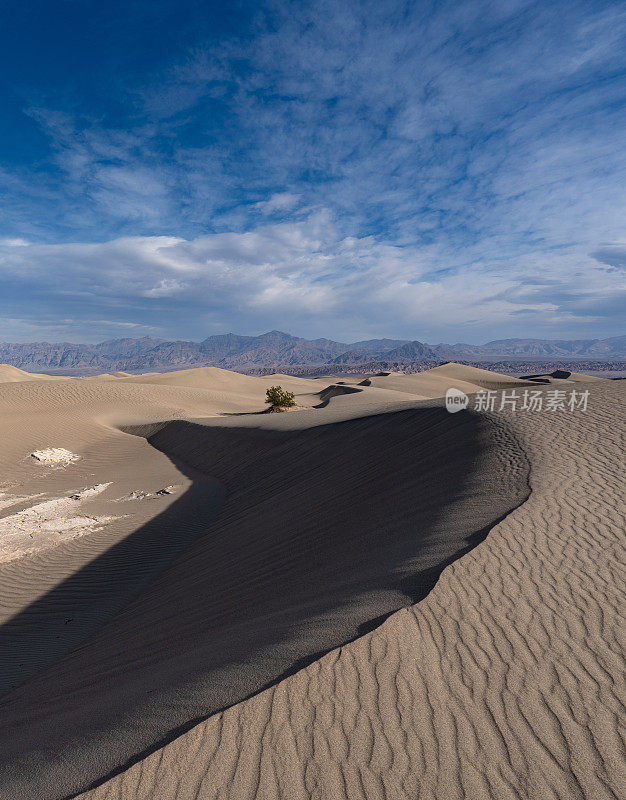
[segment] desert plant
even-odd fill
[[[286,408],[295,406],[295,397],[293,393],[285,390],[280,386],[272,386],[266,390],[266,402],[270,404],[274,408]]]

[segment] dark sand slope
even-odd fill
[[[133,432],[150,434],[150,441],[190,477],[198,470],[223,484],[227,495],[217,521],[213,521],[214,499],[204,505],[195,494],[196,520],[205,521],[205,532],[129,604],[74,651],[4,696],[1,701],[0,796],[5,800],[44,800],[69,796],[120,771],[181,734],[203,718],[254,693],[330,649],[355,638],[386,614],[424,597],[444,567],[483,538],[489,528],[528,496],[528,463],[509,426],[487,417],[467,413],[449,416],[437,401],[416,408],[322,425],[319,412],[248,418],[245,430],[237,417],[202,425],[181,421]],[[128,796],[161,799],[161,790],[152,784],[145,794]],[[57,600],[78,576],[71,577],[50,595]],[[236,792],[224,796],[247,799],[255,793]],[[261,796],[310,796],[286,793]],[[181,497],[181,510],[190,511]]]
[[[100,628],[106,621],[137,595],[141,588],[157,575],[205,529],[209,520],[218,514],[223,494],[223,488],[216,482],[194,473],[193,482],[181,499],[138,529],[125,536],[52,589],[7,620],[0,628],[0,695],[26,680],[35,673],[81,643]],[[49,569],[51,559],[47,557],[40,568]],[[198,517],[198,506],[203,507],[203,517]],[[55,554],[62,560],[64,553]]]
[[[422,602],[394,614],[375,630],[330,653],[275,686],[207,720],[97,788],[82,795],[81,800],[451,800],[621,800],[626,796],[626,695],[625,642],[626,582],[624,476],[626,382],[592,383],[588,411],[506,415],[530,461],[530,498],[494,527],[484,541],[443,571],[437,584]]]

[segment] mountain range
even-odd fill
[[[373,360],[397,363],[422,361],[520,359],[558,358],[612,360],[626,359],[626,336],[597,339],[572,340],[518,339],[495,340],[482,345],[440,343],[433,345],[414,340],[372,339],[349,344],[322,338],[310,340],[276,330],[257,336],[243,336],[231,333],[211,336],[200,342],[188,341],[172,341],[150,337],[117,339],[95,344],[55,343],[0,343],[0,361],[26,370],[145,371],[207,366],[216,366],[233,370],[320,365],[355,365]]]

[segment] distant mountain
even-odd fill
[[[307,364],[319,364],[329,362],[340,353],[345,351],[349,345],[326,339],[309,340],[297,337],[275,330],[256,337],[232,337],[229,352],[222,353],[213,348],[220,347],[222,343],[215,344],[215,340],[221,337],[210,337],[200,344],[204,353],[211,353],[213,359],[219,360],[219,366],[232,369],[261,366]],[[234,341],[240,339],[239,343]]]
[[[118,339],[95,344],[54,343],[0,344],[0,361],[25,369],[41,368],[45,369],[98,370],[110,372],[121,370],[135,371],[207,366],[218,366],[229,369],[241,369],[261,366],[330,363],[337,355],[349,349],[350,345],[326,339],[309,340],[278,331],[271,331],[259,336],[243,336],[232,334],[210,336],[202,342],[182,341],[170,341],[146,337],[139,339]],[[361,343],[368,354],[376,355],[396,341],[383,339],[378,349],[370,342]]]
[[[210,336],[201,342],[185,341],[170,341],[151,337],[117,339],[94,344],[54,343],[0,344],[0,361],[27,370],[78,370],[106,372],[164,370],[203,366],[215,366],[235,370],[250,370],[260,368],[284,368],[315,365],[355,365],[375,361],[381,361],[399,364],[421,361],[517,359],[584,358],[611,360],[626,359],[626,335],[604,339],[568,340],[521,339],[494,340],[484,345],[454,344],[428,344],[415,340],[373,339],[348,344],[326,339],[308,340],[275,330],[258,336],[227,334]]]
[[[464,353],[469,355],[530,357],[559,356],[623,358],[626,354],[626,335],[607,339],[563,340],[527,339],[515,339],[495,340],[480,346],[466,345],[438,345],[436,349],[440,353],[449,352],[457,355]]]
[[[385,358],[392,361],[408,361],[429,360],[441,358],[435,348],[430,345],[417,341],[412,341],[395,348],[383,355]]]
[[[511,358],[534,358],[559,357],[621,359],[626,357],[626,336],[605,339],[569,340],[518,339],[495,340],[482,345],[471,345],[462,343],[429,345],[418,341],[408,342],[381,355],[381,360],[393,362],[428,360],[480,359]],[[345,353],[340,359],[346,357]]]
[[[136,363],[145,366],[149,361],[149,354],[162,345],[173,344],[161,339],[145,337],[141,339],[120,339],[108,341],[93,345],[69,343],[52,343],[42,342],[22,344],[0,344],[0,361],[26,369],[37,367],[52,369],[96,369],[114,367],[119,363]]]
[[[408,340],[378,339],[357,342],[347,346],[349,348],[332,361],[336,364],[357,364],[369,360],[373,357],[381,356],[403,345],[408,344]]]

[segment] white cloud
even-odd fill
[[[274,193],[268,200],[255,203],[253,207],[261,213],[268,215],[278,211],[288,211],[295,207],[299,201],[299,195],[293,194],[289,192],[282,192],[278,193]]]
[[[279,327],[337,337],[366,334],[371,329],[414,338],[480,338],[492,332],[507,333],[531,325],[532,331],[565,335],[562,330],[603,323],[611,302],[626,295],[626,281],[621,273],[601,267],[596,261],[568,252],[551,255],[548,263],[541,249],[503,267],[503,259],[491,265],[457,264],[441,270],[441,256],[433,249],[394,245],[371,237],[343,237],[325,212],[313,214],[306,221],[268,225],[246,232],[217,233],[186,240],[179,237],[127,237],[97,244],[28,245],[20,248],[0,247],[0,278],[25,280],[48,293],[49,300],[62,308],[64,295],[97,299],[98,303],[132,303],[148,319],[158,304],[173,325],[183,325],[193,313],[201,326],[203,318],[242,331]]]
[[[184,290],[186,286],[178,280],[165,278],[160,280],[156,286],[143,292],[144,297],[166,297],[171,296]]]
[[[121,320],[112,320],[92,318],[88,320],[80,317],[75,318],[53,319],[50,315],[33,313],[27,316],[29,309],[25,308],[23,317],[18,318],[0,315],[0,342],[67,341],[96,342],[116,336],[137,336],[149,335],[156,330],[155,326]]]
[[[22,238],[0,238],[0,246],[9,247],[19,247],[26,246],[30,243],[28,241]]]
[[[144,318],[156,307],[184,337],[204,324],[238,331],[287,326],[296,332],[361,338],[371,331],[404,336],[451,336],[450,328],[460,327],[468,338],[548,333],[559,335],[618,331],[623,319],[624,218],[626,214],[622,59],[626,14],[621,7],[578,3],[539,4],[528,0],[442,2],[428,9],[398,1],[288,3],[278,0],[259,12],[241,37],[208,42],[194,40],[163,56],[145,84],[112,84],[120,107],[87,109],[83,115],[53,109],[58,98],[42,97],[30,113],[49,139],[51,169],[1,171],[0,192],[12,239],[41,243],[0,249],[0,276],[29,292],[46,291],[56,304],[98,301]]]

